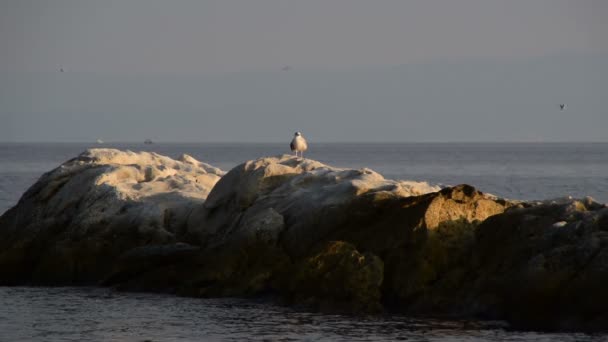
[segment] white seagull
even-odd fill
[[[303,152],[307,150],[307,143],[303,136],[302,136],[301,132],[296,132],[293,139],[290,144],[290,146],[291,150],[295,152],[296,159],[298,156],[298,152],[300,152],[300,157],[303,158]]]

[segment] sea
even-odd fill
[[[578,333],[549,333],[511,330],[505,322],[469,321],[407,317],[398,315],[352,316],[320,314],[283,306],[264,299],[240,299],[234,298],[206,299],[184,298],[162,294],[124,293],[105,288],[39,287],[0,287],[0,341],[247,341],[485,341],[608,341],[608,335],[590,335]],[[608,143],[311,143],[305,156],[335,167],[372,169],[391,179],[424,181],[443,186],[467,183],[484,192],[511,199],[542,200],[571,196],[577,198],[589,196],[601,203],[608,203]],[[116,148],[137,151],[151,151],[172,157],[186,154],[227,171],[245,161],[261,157],[290,153],[288,144],[258,143],[0,143],[0,214],[15,205],[21,196],[41,175],[89,148]]]

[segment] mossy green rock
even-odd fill
[[[381,310],[380,300],[384,266],[382,260],[371,253],[361,253],[351,244],[341,241],[333,241],[325,244],[316,253],[297,264],[295,268],[295,274],[290,277],[289,284],[289,293],[295,297],[296,302],[311,304],[325,311],[376,312]]]

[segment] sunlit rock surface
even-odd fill
[[[380,174],[368,169],[341,169],[328,166],[313,160],[295,158],[284,154],[283,156],[262,158],[244,163],[232,169],[214,188],[204,205],[204,209],[192,215],[189,222],[189,231],[200,236],[202,245],[215,245],[238,239],[251,240],[263,240],[271,244],[277,243],[280,237],[282,243],[290,254],[300,255],[309,251],[311,247],[329,234],[335,233],[337,227],[354,216],[361,215],[359,207],[357,211],[350,211],[361,201],[382,201],[420,195],[440,190],[439,187],[420,182],[386,180]]]
[[[114,259],[123,252],[141,245],[173,243],[179,239],[180,230],[185,226],[185,218],[194,207],[202,203],[214,185],[225,172],[186,155],[176,160],[153,153],[143,152],[137,153],[112,149],[91,149],[42,176],[22,197],[17,205],[5,213],[0,219],[0,283],[86,283],[95,282],[111,268]]]

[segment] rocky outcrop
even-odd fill
[[[437,191],[441,189],[421,182],[399,182],[385,179],[377,173],[369,169],[355,170],[333,168],[312,160],[298,159],[286,155],[279,157],[262,158],[242,164],[231,170],[216,186],[210,194],[201,211],[192,215],[189,220],[188,231],[198,237],[201,244],[205,246],[212,246],[238,240],[264,240],[270,244],[278,243],[278,239],[293,256],[300,256],[308,251],[323,238],[334,233],[335,227],[345,222],[358,212],[348,210],[362,198],[402,198]]]
[[[143,245],[172,243],[179,241],[189,212],[202,203],[215,184],[224,173],[220,170],[186,155],[176,160],[153,153],[122,151],[110,149],[91,149],[42,176],[23,196],[15,207],[6,212],[0,219],[0,284],[20,283],[61,284],[96,283],[108,273],[117,257],[128,250]]]
[[[353,170],[333,168],[315,161],[298,159],[288,156],[261,158],[239,165],[224,176],[213,189],[200,211],[193,212],[188,221],[188,234],[205,249],[229,251],[227,260],[231,260],[236,255],[246,255],[247,265],[226,278],[206,278],[200,291],[207,294],[210,288],[221,288],[225,291],[234,284],[242,285],[250,280],[237,281],[239,272],[250,274],[260,263],[265,265],[256,280],[264,279],[265,284],[258,284],[257,289],[277,291],[296,301],[312,304],[316,307],[357,310],[382,307],[382,296],[378,293],[397,294],[399,298],[417,295],[417,291],[408,288],[416,275],[409,266],[409,259],[426,237],[449,228],[467,230],[471,236],[475,225],[493,215],[503,212],[510,203],[482,193],[467,185],[443,189],[425,183],[387,180],[371,169]],[[346,287],[358,282],[363,284],[356,294],[350,294]],[[374,277],[350,281],[364,274],[381,275],[379,280]],[[216,257],[213,264],[233,265],[221,257]],[[257,254],[265,257],[269,254],[281,257],[258,260]],[[314,289],[300,284],[317,284],[325,289]],[[332,278],[331,274],[340,274],[341,283]],[[427,277],[424,282],[433,282],[435,278]],[[333,285],[321,285],[324,281]]]
[[[226,173],[185,156],[176,161],[159,155],[94,149],[48,173],[23,196],[18,205],[0,218],[0,281],[4,283],[99,283],[127,290],[172,292],[183,295],[207,297],[276,294],[288,302],[326,311],[355,312],[376,312],[388,309],[414,314],[505,319],[524,328],[606,330],[608,299],[601,287],[608,279],[608,208],[589,199],[536,202],[509,201],[485,194],[468,185],[442,188],[421,182],[387,180],[372,170],[339,169],[311,160],[283,156],[262,158],[241,164]]]
[[[473,285],[468,294],[471,303],[480,312],[507,319],[523,328],[604,330],[608,329],[608,295],[604,287],[608,282],[608,208],[588,198],[583,200],[565,199],[540,203],[528,203],[525,207],[515,208],[502,215],[492,217],[478,227],[475,238],[475,249],[472,256],[471,268],[476,271]]]

